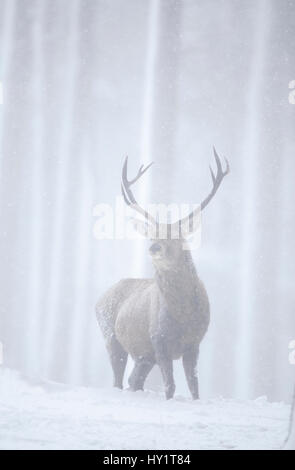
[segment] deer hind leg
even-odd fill
[[[131,390],[135,391],[138,390],[143,390],[144,384],[145,381],[149,373],[153,367],[155,363],[155,362],[152,358],[140,357],[135,360],[135,364],[131,374],[128,380],[129,385]]]
[[[122,346],[119,342],[114,334],[112,334],[107,343],[107,347],[109,354],[113,371],[114,379],[114,387],[122,389],[123,387],[123,379],[126,366],[127,362],[128,353],[124,350]]]
[[[188,348],[184,353],[182,359],[187,383],[193,399],[199,399],[199,392],[197,372],[196,368],[199,352],[199,347],[194,345]]]

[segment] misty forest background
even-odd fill
[[[3,88],[3,103],[0,107],[0,339],[4,346],[4,364],[31,377],[94,386],[111,386],[111,370],[101,335],[96,323],[93,305],[106,288],[123,277],[151,276],[153,272],[144,241],[96,240],[93,235],[93,207],[99,203],[113,204],[120,193],[120,174],[124,155],[129,154],[131,172],[135,173],[139,165],[153,160],[155,164],[134,191],[142,203],[198,203],[208,192],[212,184],[208,166],[213,161],[212,145],[230,160],[231,172],[203,216],[201,251],[194,253],[198,271],[208,290],[211,303],[211,325],[201,348],[199,368],[201,397],[218,396],[248,398],[267,395],[270,400],[291,400],[295,372],[288,360],[290,340],[295,339],[295,267],[294,260],[295,238],[294,195],[295,173],[295,107],[288,102],[288,83],[295,78],[294,58],[295,42],[295,1],[290,0],[0,0],[0,78]],[[176,365],[177,393],[188,393],[181,368]],[[149,386],[162,386],[155,370]]]

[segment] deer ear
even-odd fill
[[[153,225],[148,224],[147,222],[139,219],[133,218],[129,218],[130,222],[131,222],[134,229],[139,233],[146,238],[150,239],[153,238],[154,233],[154,229]]]

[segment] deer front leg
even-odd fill
[[[199,346],[193,345],[186,349],[184,353],[182,358],[185,374],[189,389],[192,395],[192,399],[199,399],[199,392],[197,372],[196,368],[199,352]]]
[[[166,342],[165,335],[158,333],[151,336],[151,338],[155,353],[156,361],[160,368],[162,375],[164,383],[165,389],[165,395],[167,400],[173,398],[175,390],[175,385],[173,375],[173,361],[168,352],[167,344]]]

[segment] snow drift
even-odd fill
[[[68,386],[51,382],[31,383],[12,370],[1,368],[0,373],[0,449],[278,449],[282,447],[288,428],[290,407],[282,403],[271,403],[264,397],[251,401],[242,401],[223,399],[192,401],[177,395],[173,400],[166,401],[163,394],[151,392],[133,392],[110,389],[98,389]]]

